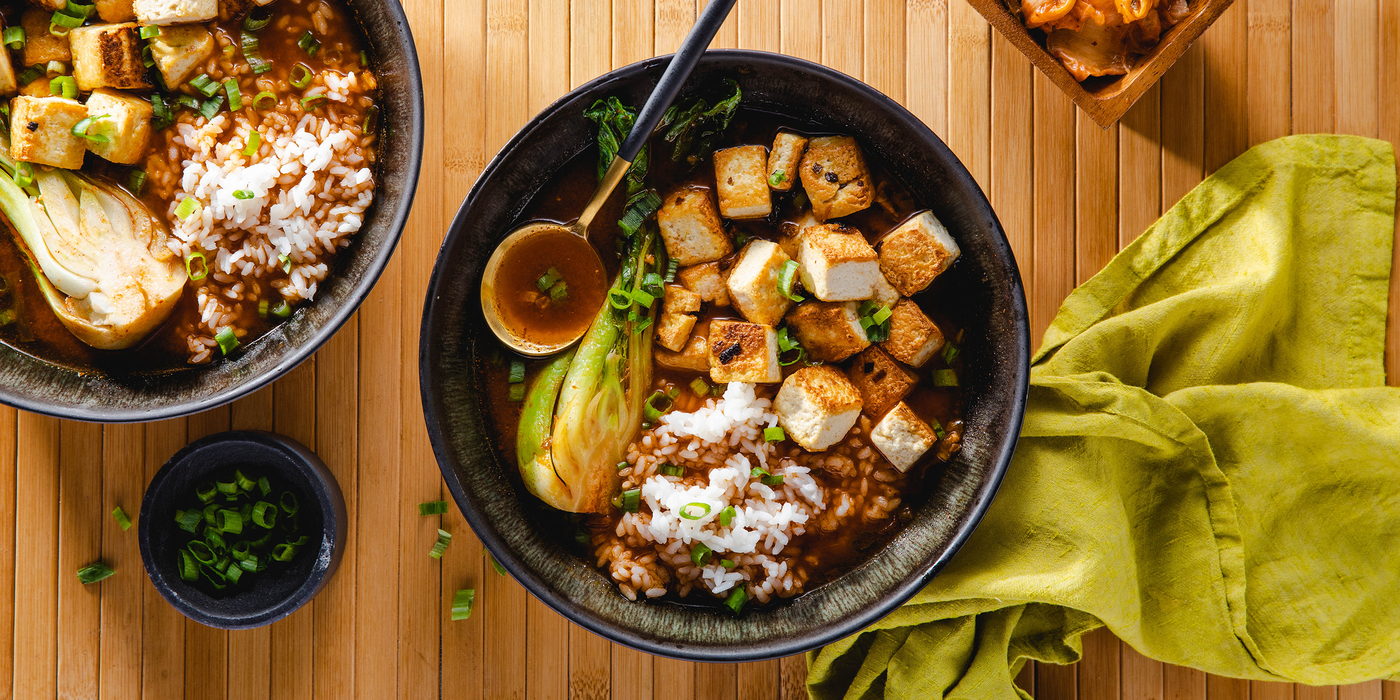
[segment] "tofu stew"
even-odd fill
[[[0,341],[40,359],[82,370],[137,372],[168,371],[220,361],[293,315],[332,272],[336,252],[352,242],[374,194],[378,124],[377,81],[364,38],[344,0],[63,0],[0,3],[5,48],[0,51],[0,119],[0,210],[10,235],[0,235]]]
[[[518,466],[522,486],[547,505],[567,513],[569,544],[608,575],[628,599],[726,605],[735,612],[798,595],[864,562],[897,533],[921,498],[921,482],[959,450],[962,437],[959,347],[962,333],[939,307],[940,275],[958,260],[959,247],[943,226],[860,146],[858,134],[818,133],[778,116],[744,108],[738,85],[730,80],[714,94],[677,104],[666,118],[590,231],[610,280],[601,305],[573,292],[593,285],[551,261],[547,251],[530,259],[533,287],[494,304],[575,305],[592,322],[580,345],[552,358],[520,358],[502,349],[484,363],[487,404],[501,451]],[[521,220],[561,220],[580,211],[631,125],[634,111],[611,97],[581,114],[597,124],[599,147],[579,155],[532,199]]]

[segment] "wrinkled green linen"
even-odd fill
[[[1064,302],[1035,359],[1022,439],[1000,492],[969,542],[926,589],[875,627],[810,655],[809,689],[815,698],[1017,698],[1013,677],[1027,659],[1069,664],[1080,657],[1079,635],[1102,625],[1149,657],[1229,676],[1319,684],[1345,683],[1400,674],[1400,390],[1385,388],[1383,363],[1396,182],[1393,153],[1387,142],[1339,136],[1295,136],[1257,146],[1212,175]]]

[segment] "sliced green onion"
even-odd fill
[[[240,566],[228,566],[224,572],[225,575],[230,584],[237,584],[242,577],[244,569]]]
[[[551,301],[557,303],[566,300],[568,296],[567,285],[564,280],[560,280],[549,288],[548,293]]]
[[[284,319],[289,317],[293,309],[285,300],[280,302],[272,311],[273,315]]]
[[[77,136],[98,143],[109,143],[110,139],[106,136],[101,134],[89,134],[88,131],[93,124],[109,116],[104,114],[101,115],[85,117],[75,124],[70,131],[73,136]]]
[[[705,398],[709,396],[711,389],[710,385],[702,378],[696,377],[689,385],[692,391],[700,398]]]
[[[364,50],[359,52],[360,62],[361,67],[368,67],[368,59],[367,54]]]
[[[203,509],[202,514],[202,518],[206,525],[212,527],[214,524],[217,512],[220,507],[216,504],[210,504]]]
[[[76,99],[78,92],[76,81],[72,76],[59,76],[50,80],[49,85],[49,90],[51,95],[63,97],[69,99]]]
[[[82,26],[87,17],[77,17],[61,12],[56,12],[51,15],[49,30],[50,35],[60,38],[67,36],[72,29]]]
[[[641,289],[631,292],[632,299],[637,303],[644,307],[649,309],[655,301],[656,297]]]
[[[609,289],[608,298],[609,302],[612,307],[619,310],[625,310],[631,307],[633,300],[630,294],[625,290],[617,288]]]
[[[269,307],[269,302],[266,298],[259,301],[258,310],[258,314],[260,318],[267,318]]]
[[[959,349],[956,345],[949,343],[945,345],[942,351],[942,357],[945,363],[951,367],[952,365],[957,359],[960,353]]]
[[[296,554],[296,547],[289,544],[279,544],[274,547],[271,554],[272,559],[282,562],[290,561]]]
[[[770,186],[776,187],[783,183],[786,179],[786,173],[784,169],[777,169],[770,175],[769,182]]]
[[[720,563],[723,568],[729,569],[734,569],[737,565],[734,561],[727,559],[721,559]]]
[[[259,13],[257,8],[246,16],[243,25],[243,29],[254,32],[259,31],[268,25],[272,18],[270,11],[265,17],[258,17],[254,15]]]
[[[658,272],[647,272],[643,278],[642,289],[646,291],[654,297],[658,298],[662,298],[664,294],[663,278]]]
[[[279,254],[278,258],[284,273],[290,273],[292,265],[292,262],[289,256],[285,254]]]
[[[735,245],[736,249],[742,249],[749,241],[751,237],[743,230],[740,230],[735,233]]]
[[[214,529],[206,528],[204,535],[204,541],[214,552],[219,553],[226,551],[228,547],[220,532]]]
[[[682,506],[678,511],[680,516],[688,520],[698,520],[710,514],[712,508],[709,504],[701,502],[692,502]],[[691,509],[700,509],[701,512],[697,513]]]
[[[198,111],[200,107],[199,101],[188,95],[178,95],[175,101],[177,105],[185,107],[195,111]]]
[[[96,8],[94,3],[80,3],[69,0],[60,12],[76,17],[85,19],[89,17],[94,13]]]
[[[139,29],[139,35],[141,39],[150,39],[161,35],[161,30],[159,26],[151,25],[143,26]]]
[[[232,194],[235,199],[244,200],[254,199],[255,194],[249,190],[240,189],[234,191]]]
[[[764,440],[768,442],[780,442],[786,439],[785,430],[780,426],[775,426],[773,427],[765,428],[763,431]]]
[[[432,501],[418,504],[420,516],[440,515],[448,513],[448,503],[445,501]]]
[[[806,355],[805,350],[796,339],[792,338],[788,327],[784,326],[778,330],[777,341],[779,352],[779,365],[788,366],[803,360]],[[789,355],[793,351],[797,352]]]
[[[21,27],[15,26],[7,27],[3,30],[3,42],[10,50],[21,50],[24,46],[26,42],[25,30]]]
[[[438,528],[438,537],[435,544],[430,552],[430,556],[435,559],[440,559],[450,543],[452,539],[452,535],[444,530]]]
[[[947,437],[947,433],[944,429],[941,423],[934,419],[931,426],[935,433],[936,436],[940,441]]]
[[[242,151],[242,155],[250,157],[256,154],[260,148],[261,144],[261,137],[259,132],[253,131],[248,134],[247,143]]]
[[[310,84],[314,75],[309,68],[303,64],[298,63],[293,66],[289,77],[289,81],[293,87],[300,89],[304,88]],[[300,70],[300,75],[297,74]]]
[[[729,527],[731,524],[736,514],[736,509],[732,506],[728,506],[719,513],[719,519],[722,527]]]
[[[743,608],[748,601],[748,596],[745,589],[741,586],[735,588],[725,601],[725,605],[729,607],[736,614],[740,613]]]
[[[263,528],[270,529],[274,527],[276,523],[278,510],[276,506],[265,501],[259,501],[253,505],[251,519],[254,524]]]
[[[223,87],[228,99],[229,109],[233,111],[237,111],[242,109],[242,94],[236,79],[232,78],[228,78],[223,83]]]
[[[525,381],[525,367],[523,362],[519,361],[511,361],[509,368],[509,372],[508,379],[509,383],[519,383]]]
[[[537,288],[542,292],[546,292],[557,282],[563,279],[562,275],[556,267],[552,266],[536,282]]]
[[[188,81],[188,85],[197,90],[206,97],[212,97],[219,91],[220,84],[212,79],[206,74],[201,74],[196,77]]]
[[[136,195],[140,194],[147,179],[147,174],[144,170],[135,169],[130,172],[128,179],[128,186],[132,193]]]
[[[221,96],[216,96],[203,102],[200,106],[198,110],[206,119],[213,119],[221,110],[225,99]]]
[[[674,282],[677,276],[678,270],[678,262],[674,259],[668,260],[668,262],[664,279],[666,283]]]
[[[246,30],[241,33],[240,42],[242,51],[254,74],[262,74],[272,69],[272,63],[264,59],[260,53],[260,43],[258,37],[255,33]]]
[[[118,506],[112,511],[112,515],[117,522],[120,528],[124,531],[128,531],[133,524],[128,516],[120,506]]]
[[[245,491],[250,491],[256,486],[256,482],[242,473],[241,469],[236,469],[234,476],[235,482],[240,490]]]
[[[190,280],[198,282],[207,276],[208,270],[205,255],[200,251],[193,251],[185,259],[185,264],[188,276]],[[192,263],[197,260],[199,262],[198,269]],[[185,201],[195,201],[187,197]],[[179,215],[179,207],[177,207],[177,215]],[[188,215],[188,211],[185,216],[185,219]],[[184,204],[182,201],[181,208]]]
[[[270,482],[267,477],[260,477],[257,483],[260,493],[265,496],[269,495],[271,490]]]
[[[98,582],[113,575],[114,573],[113,569],[107,565],[101,562],[95,562],[81,568],[77,571],[77,575],[79,582],[85,585]]]
[[[474,589],[462,589],[456,591],[453,598],[450,616],[451,620],[456,621],[465,620],[469,618],[471,614],[474,602],[475,593]]]
[[[507,576],[506,572],[503,566],[488,552],[485,553],[488,560],[492,565],[494,569],[499,576]]]
[[[320,102],[325,100],[325,95],[320,93],[306,96],[300,99],[300,103],[303,109],[308,111],[316,109],[319,105]]]
[[[366,111],[366,115],[361,125],[362,134],[367,134],[372,132],[376,129],[378,120],[379,110],[378,105],[370,105]]]
[[[668,476],[683,476],[684,472],[684,467],[678,465],[666,463],[659,466],[658,471],[662,474]]]
[[[934,387],[958,387],[959,383],[956,371],[951,369],[935,370],[932,374],[932,382]]]
[[[150,68],[156,64],[152,54],[152,46],[148,43],[142,47],[141,54],[142,58],[142,62],[145,67]]]
[[[247,540],[243,540],[230,547],[229,554],[235,561],[242,561],[247,559],[251,551],[251,545]]]
[[[795,292],[797,274],[799,266],[797,262],[792,260],[787,260],[780,269],[777,282],[777,288],[780,294],[784,297],[795,302],[800,302],[804,300],[803,296]]]
[[[273,93],[266,91],[262,91],[255,96],[252,103],[254,109],[265,109],[269,107],[275,107],[277,103],[277,98]],[[263,100],[267,100],[271,103],[266,107],[262,105]]]
[[[150,97],[153,113],[152,125],[158,130],[166,127],[173,123],[173,116],[167,106],[163,97],[160,93],[152,93]]]
[[[321,42],[316,39],[309,30],[298,40],[297,45],[305,51],[310,56],[314,57],[321,47]]]
[[[215,340],[224,356],[228,355],[240,345],[240,343],[231,327],[224,327],[215,335]]]
[[[692,547],[690,557],[693,563],[697,566],[703,567],[708,563],[712,556],[712,550],[706,545],[700,542],[695,542]]]
[[[175,213],[178,218],[182,220],[186,219],[194,213],[200,208],[199,202],[192,197],[186,196],[177,207]],[[203,255],[199,254],[202,260]],[[193,252],[191,255],[195,255]]]
[[[243,526],[243,519],[239,512],[227,509],[221,509],[216,513],[215,520],[215,527],[224,532],[234,534],[238,534],[242,532]]]
[[[299,505],[295,494],[289,491],[284,491],[279,498],[279,505],[283,513],[289,516],[296,515],[299,510]]]
[[[193,541],[186,547],[189,552],[198,563],[207,565],[211,565],[216,561],[217,557],[209,546],[205,543],[201,541]]]
[[[202,519],[202,512],[191,510],[192,511],[177,510],[175,519],[180,529],[190,533],[195,533],[199,524]]]
[[[880,342],[888,340],[890,331],[890,312],[887,306],[878,306],[872,301],[868,300],[862,303],[859,313],[861,326],[870,342]]]
[[[616,466],[616,470],[620,472],[621,471],[628,468],[630,465],[626,460],[619,462]]]
[[[638,512],[640,507],[640,488],[635,488],[622,492],[621,497],[621,510],[628,512]]]
[[[888,306],[881,306],[871,317],[875,323],[882,324],[889,320],[892,314],[892,312]]]
[[[21,86],[26,86],[36,80],[43,76],[44,72],[42,68],[38,66],[31,66],[20,73],[17,79]]]
[[[525,385],[522,383],[518,384],[510,384],[508,392],[508,400],[512,402],[523,402],[525,395]]]
[[[182,549],[179,553],[180,565],[179,569],[181,580],[188,582],[194,582],[198,580],[198,570],[197,563],[189,552]]]
[[[197,497],[201,502],[206,504],[213,500],[219,491],[213,482],[205,482],[196,486],[195,492]]]

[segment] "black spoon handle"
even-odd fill
[[[617,152],[617,157],[631,163],[636,157],[677,96],[695,66],[734,5],[737,0],[711,0],[699,16],[682,44],[673,57],[647,101],[642,108],[631,130]]]

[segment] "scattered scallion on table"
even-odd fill
[[[112,511],[112,515],[122,530],[125,531],[129,530],[132,525],[132,522],[129,517],[122,508],[119,506]]]
[[[453,598],[451,610],[451,619],[454,621],[464,620],[469,618],[471,614],[474,602],[475,593],[474,589],[462,589],[456,591]]]
[[[435,559],[440,559],[450,543],[452,539],[451,533],[441,529],[437,529],[438,536],[436,541],[430,552],[430,556]]]
[[[418,506],[420,516],[425,516],[445,514],[448,512],[448,505],[446,501],[433,501],[421,503]]]
[[[78,581],[84,585],[95,583],[105,579],[111,576],[115,573],[111,567],[99,561],[80,568],[77,572]]]

